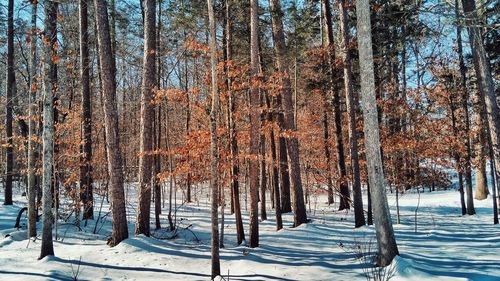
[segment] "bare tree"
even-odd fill
[[[89,60],[88,33],[88,0],[80,0],[80,65],[80,73],[82,97],[81,112],[82,141],[81,148],[82,155],[80,159],[80,191],[82,199],[84,211],[83,212],[83,219],[93,219],[93,207],[92,168],[91,164],[92,156],[92,114],[91,105]]]
[[[243,223],[241,211],[239,184],[239,172],[238,149],[236,125],[235,115],[236,105],[232,89],[232,84],[231,75],[228,74],[228,101],[229,111],[228,115],[229,121],[230,146],[231,158],[231,178],[232,204],[235,216],[235,220],[237,233],[237,242],[239,246],[245,239]],[[232,19],[232,9],[233,0],[226,0],[226,53],[228,62],[232,60],[232,32],[233,28]],[[231,69],[230,66],[227,66],[227,72],[229,73]]]
[[[356,106],[352,83],[352,66],[351,57],[349,49],[349,27],[346,0],[340,0],[338,3],[339,8],[341,35],[342,35],[341,46],[342,51],[341,54],[343,61],[344,83],[346,99],[346,105],[348,114],[349,136],[349,142],[351,165],[352,183],[354,212],[355,214],[355,227],[359,227],[366,224],[363,210],[363,206],[361,184],[359,163],[358,148],[356,125]]]
[[[465,23],[466,23],[470,40],[475,72],[477,79],[478,86],[482,101],[481,102],[485,108],[487,129],[488,133],[488,141],[493,157],[495,164],[497,187],[500,183],[500,116],[493,81],[488,55],[485,50],[482,36],[481,29],[477,23],[478,15],[476,8],[476,4],[474,0],[462,0],[463,9],[465,13]],[[469,215],[473,214],[468,210]]]
[[[219,243],[218,217],[219,195],[219,188],[218,169],[219,159],[218,148],[217,125],[217,120],[219,104],[219,98],[217,80],[217,53],[216,30],[214,7],[212,0],[207,0],[209,20],[210,36],[210,53],[211,75],[211,91],[212,101],[210,115],[210,122],[211,144],[210,148],[211,154],[211,189],[212,193],[211,200],[211,221],[212,225],[211,254],[211,277],[213,279],[220,274]]]
[[[259,165],[258,161],[259,151],[259,130],[261,121],[257,110],[259,106],[259,90],[256,81],[260,72],[259,63],[258,20],[259,22],[258,11],[259,7],[258,0],[250,0],[250,29],[251,33],[250,44],[251,73],[250,92],[250,149],[249,170],[250,192],[250,228],[249,233],[250,237],[249,246],[252,248],[259,246],[258,204],[259,174]]]
[[[144,47],[143,72],[141,102],[140,141],[139,172],[139,183],[140,187],[139,202],[136,227],[135,232],[136,235],[143,234],[149,237],[150,233],[150,217],[151,195],[151,190],[152,157],[151,153],[153,141],[152,135],[152,127],[154,112],[152,103],[154,94],[153,91],[156,86],[156,27],[156,0],[144,0]]]
[[[350,196],[347,181],[347,170],[345,162],[345,158],[341,123],[340,100],[339,89],[337,89],[336,84],[334,43],[331,8],[329,0],[322,0],[323,15],[326,34],[326,41],[325,43],[328,49],[328,60],[332,99],[334,115],[335,134],[336,140],[335,152],[337,160],[337,170],[339,174],[339,177],[337,181],[340,194],[340,199],[339,210],[350,209]]]
[[[111,47],[111,41],[107,8],[107,4],[105,0],[94,0],[98,41],[100,66],[100,73],[104,102],[104,110],[106,145],[108,164],[108,173],[110,180],[109,188],[111,199],[112,227],[113,227],[111,236],[108,242],[109,246],[115,246],[128,237],[128,228],[126,216],[124,188],[123,179],[122,160],[118,127],[118,119],[116,97],[116,87],[114,65],[114,57]]]
[[[36,125],[34,120],[36,113],[36,104],[35,104],[37,92],[36,74],[37,64],[36,54],[37,32],[36,22],[37,18],[37,1],[33,0],[31,4],[32,8],[31,21],[30,44],[29,84],[30,84],[29,104],[28,137],[28,238],[36,237],[37,233],[36,226],[37,215],[36,192],[36,182],[35,165],[36,161],[35,154],[35,144],[32,137],[35,135]]]
[[[5,195],[4,205],[13,205],[12,196],[12,184],[13,176],[12,178],[14,160],[13,155],[13,101],[15,93],[15,81],[14,58],[14,2],[13,0],[9,0],[8,4],[7,35],[7,84],[6,107],[6,121],[5,128],[7,141],[6,146],[6,166],[5,185],[4,189]]]
[[[274,46],[276,57],[276,66],[279,72],[282,73],[281,83],[282,89],[283,123],[283,128],[292,134],[286,140],[286,146],[288,155],[290,162],[290,176],[293,186],[292,190],[293,194],[293,198],[294,226],[298,226],[307,222],[307,216],[305,207],[302,183],[300,167],[299,146],[298,138],[295,134],[297,130],[294,115],[289,67],[286,62],[286,47],[283,24],[282,17],[282,11],[279,0],[270,0],[270,8],[271,12]]]
[[[378,122],[378,114],[376,105],[372,42],[369,0],[357,0],[356,6],[358,41],[361,83],[362,102],[367,166],[373,206],[373,215],[378,245],[378,266],[388,266],[395,256],[399,254],[393,229],[387,200],[386,196],[384,175],[380,150],[380,140]]]
[[[45,49],[43,61],[43,119],[43,132],[42,136],[43,146],[43,153],[42,162],[43,174],[42,178],[43,196],[42,200],[43,208],[43,212],[42,216],[43,222],[41,251],[39,260],[47,256],[54,255],[52,232],[52,226],[54,221],[54,217],[52,212],[53,204],[53,190],[52,190],[54,154],[54,98],[57,88],[55,77],[56,65],[54,60],[57,54],[57,16],[58,2],[46,1],[45,4]]]

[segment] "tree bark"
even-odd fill
[[[336,72],[335,67],[335,56],[331,9],[329,0],[322,0],[323,14],[325,29],[327,34],[325,43],[328,49],[328,61],[331,87],[331,91],[334,114],[334,119],[336,143],[335,150],[337,161],[337,170],[339,174],[339,178],[337,181],[337,185],[339,186],[340,198],[339,210],[350,209],[350,196],[347,181],[347,170],[345,160],[341,122],[340,101],[339,90],[336,85],[337,83],[335,75]]]
[[[370,185],[372,188],[371,195],[373,203],[373,214],[378,245],[378,266],[386,266],[390,264],[395,256],[399,254],[393,229],[387,200],[386,196],[384,175],[380,150],[380,141],[375,93],[373,58],[370,15],[370,8],[368,0],[357,0],[356,6],[358,38],[360,69],[360,75],[362,98],[366,154],[368,172]]]
[[[470,128],[470,121],[468,107],[468,103],[469,97],[466,85],[466,70],[463,55],[462,46],[461,29],[459,25],[457,25],[457,38],[459,61],[459,65],[461,76],[462,98],[462,107],[464,111],[465,117],[465,131],[466,135],[465,142],[466,151],[465,158],[465,177],[467,185],[466,189],[467,197],[467,214],[471,215],[475,214],[472,190],[472,183],[471,160],[471,147],[469,134]],[[458,17],[459,13],[458,0],[456,0],[455,5],[456,14]]]
[[[477,19],[478,17],[474,0],[462,0],[463,8],[466,15],[465,21],[468,27],[468,31],[470,40],[475,72],[477,79],[478,86],[485,109],[486,115],[486,120],[488,135],[488,139],[492,152],[495,164],[497,187],[500,183],[500,116],[493,81],[492,75],[489,63],[489,59],[485,51],[481,32],[481,28],[477,24]]]
[[[12,178],[14,160],[13,149],[13,101],[15,93],[15,80],[14,57],[14,0],[9,0],[8,4],[7,33],[7,82],[6,105],[6,118],[5,129],[7,141],[5,150],[6,152],[6,169],[4,193],[4,205],[13,205],[12,194],[12,184],[13,176]]]
[[[346,105],[348,114],[349,136],[349,142],[351,165],[353,200],[355,219],[355,227],[359,227],[365,225],[365,219],[363,211],[363,206],[361,184],[359,163],[358,148],[356,125],[356,107],[352,83],[352,66],[349,48],[349,29],[347,9],[345,0],[340,0],[338,3],[339,7],[340,21],[340,25],[342,37],[341,44],[343,64],[344,81],[346,100]]]
[[[53,98],[57,89],[56,81],[53,80],[55,68],[55,56],[57,56],[57,16],[58,2],[46,1],[45,6],[45,50],[43,65],[43,91],[44,95],[43,100],[43,133],[42,137],[43,145],[43,155],[42,159],[43,175],[42,179],[43,195],[42,201],[43,207],[43,212],[42,216],[43,222],[41,252],[39,258],[40,260],[47,256],[54,255],[52,232],[52,225],[54,221],[54,217],[52,212],[53,204],[53,195],[52,184],[53,180],[54,146],[54,109]]]
[[[100,72],[102,83],[102,87],[104,102],[104,112],[105,126],[106,144],[108,163],[108,173],[110,181],[109,189],[111,197],[112,231],[111,237],[108,243],[111,246],[115,246],[128,237],[128,228],[126,216],[124,188],[120,139],[118,128],[118,119],[116,97],[116,87],[114,65],[114,57],[111,47],[111,41],[106,0],[94,0],[98,40],[100,65]]]
[[[80,0],[80,65],[80,75],[82,91],[81,118],[82,138],[81,149],[82,155],[80,159],[80,194],[84,209],[83,214],[83,219],[93,219],[93,207],[92,168],[91,164],[92,156],[92,116],[91,103],[89,61],[88,34],[88,0]]]
[[[329,104],[327,99],[325,95],[323,103],[323,116],[322,120],[323,130],[323,144],[325,153],[326,163],[327,191],[328,197],[327,201],[329,205],[334,203],[334,196],[332,172],[330,144],[329,139],[328,116],[328,112]]]
[[[284,31],[282,17],[283,13],[280,5],[279,0],[269,0],[271,14],[273,39],[276,58],[276,65],[278,72],[282,73],[281,82],[282,89],[283,121],[283,126],[286,132],[291,134],[286,139],[286,143],[287,151],[290,162],[290,176],[293,187],[293,199],[294,225],[295,227],[307,222],[307,217],[304,199],[303,190],[300,167],[299,144],[297,134],[297,129],[295,125],[293,104],[289,68],[286,62],[286,51],[287,47],[285,41]]]
[[[274,203],[275,212],[276,220],[276,229],[277,231],[283,228],[282,222],[281,205],[280,199],[279,178],[279,174],[278,169],[279,163],[277,158],[276,145],[275,139],[274,128],[271,128],[270,133],[270,145],[272,161],[272,176],[271,174],[272,180],[272,196]],[[274,107],[270,106],[269,96],[266,101],[271,111],[268,115],[268,122],[272,122],[274,114],[273,115]]]
[[[211,199],[211,221],[212,225],[211,244],[211,275],[212,279],[220,275],[219,242],[218,217],[219,195],[219,186],[218,171],[219,159],[218,148],[217,125],[217,120],[219,104],[219,97],[217,81],[217,53],[216,30],[214,7],[212,0],[207,0],[210,32],[210,53],[211,75],[211,90],[212,102],[210,114],[210,122],[211,144],[210,148],[211,154]]]
[[[259,129],[261,126],[258,110],[259,106],[259,91],[257,83],[260,70],[259,65],[258,20],[259,22],[258,11],[258,0],[250,0],[250,26],[251,30],[250,47],[251,70],[250,93],[249,99],[250,111],[250,148],[249,171],[250,193],[250,229],[249,233],[250,237],[249,246],[252,248],[259,246],[258,204],[259,174],[259,165],[258,161],[259,149]]]
[[[152,127],[154,112],[152,102],[154,98],[154,90],[156,86],[156,0],[145,0],[144,7],[144,45],[143,72],[141,102],[140,141],[139,168],[139,189],[140,187],[137,221],[135,232],[136,235],[143,234],[149,237],[150,233],[150,214],[152,181],[151,180],[153,158],[151,154],[153,141]]]
[[[245,239],[243,223],[241,212],[239,185],[239,168],[237,136],[235,114],[236,106],[232,89],[232,81],[230,72],[231,70],[230,66],[232,62],[232,55],[233,51],[232,46],[233,38],[232,40],[233,25],[232,20],[233,0],[226,0],[226,53],[229,64],[227,67],[228,75],[228,86],[229,126],[230,142],[231,164],[231,185],[232,197],[231,199],[235,217],[235,221],[237,233],[237,242],[239,246]]]
[[[30,41],[30,53],[29,80],[30,87],[29,102],[28,145],[28,238],[36,237],[37,233],[36,227],[37,215],[36,192],[36,175],[35,170],[36,166],[35,147],[36,144],[33,141],[33,137],[36,133],[36,125],[34,119],[36,115],[37,86],[36,79],[37,60],[36,55],[37,29],[36,25],[37,15],[37,6],[38,2],[35,0],[31,2],[32,7],[32,11]]]
[[[267,183],[266,166],[266,135],[264,131],[260,136],[260,146],[261,162],[260,169],[261,173],[260,180],[260,206],[261,220],[263,221],[267,220],[266,205],[266,187]],[[266,117],[267,111],[263,109],[261,115],[261,124],[264,128],[264,124]],[[261,102],[260,104],[262,108],[264,108],[265,98],[265,92],[261,89]]]

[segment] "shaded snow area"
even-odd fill
[[[107,246],[106,241],[111,231],[109,205],[104,201],[101,216],[105,216],[102,222],[90,221],[80,232],[72,222],[73,217],[64,223],[66,215],[61,217],[57,226],[57,239],[54,243],[56,256],[37,261],[40,250],[40,240],[30,241],[26,240],[26,217],[23,215],[22,226],[19,230],[13,228],[18,211],[26,204],[26,198],[20,196],[20,191],[16,190],[15,206],[0,206],[0,280],[72,280],[76,274],[79,280],[210,280],[210,214],[207,196],[198,194],[198,202],[183,205],[178,200],[176,220],[180,230],[174,233],[164,230],[154,231],[151,238],[133,235],[135,216],[135,208],[133,187],[128,186],[127,204],[130,238],[113,248]],[[366,280],[365,271],[370,275],[370,253],[377,249],[373,226],[354,229],[353,212],[337,211],[336,205],[330,206],[325,205],[326,197],[312,197],[308,209],[312,222],[292,229],[292,214],[284,215],[284,230],[275,232],[274,212],[268,207],[268,219],[260,224],[260,247],[253,249],[236,245],[234,218],[226,207],[225,224],[225,248],[221,250],[221,267],[225,280]],[[427,193],[405,193],[400,196],[401,224],[394,224],[400,255],[386,271],[386,275],[393,275],[391,280],[500,280],[500,227],[492,224],[492,197],[482,201],[475,201],[477,216],[460,216],[459,194],[456,190]],[[388,194],[393,220],[396,223],[396,206],[394,194]],[[164,205],[162,216],[162,226],[167,227],[168,205]],[[248,228],[248,218],[243,194],[242,201],[246,232]],[[96,196],[96,218],[103,197]],[[415,232],[415,210],[418,203],[417,228]],[[38,237],[41,238],[41,223],[38,227]],[[97,234],[92,234],[95,227]]]

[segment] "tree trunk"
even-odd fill
[[[35,147],[36,145],[33,141],[33,137],[36,133],[36,129],[35,118],[36,114],[37,87],[36,74],[37,64],[36,53],[37,31],[36,23],[37,17],[37,1],[32,1],[32,15],[31,22],[30,45],[30,56],[29,77],[30,81],[29,108],[28,135],[29,133],[28,142],[28,238],[36,237],[37,233],[36,227],[37,215],[36,192],[36,172],[35,174],[36,162]]]
[[[159,154],[154,156],[154,171],[152,175],[154,184],[154,193],[155,215],[155,228],[160,230],[161,226],[160,220],[161,208],[161,183],[157,176],[161,171],[161,158]],[[156,110],[155,117],[155,123],[154,121],[155,128],[155,132],[154,134],[156,139],[155,144],[155,150],[160,149],[161,143],[161,111],[162,109],[160,105]]]
[[[327,201],[329,205],[334,203],[334,192],[332,174],[331,155],[329,138],[328,119],[328,111],[329,105],[326,97],[324,97],[322,125],[323,125],[323,142],[327,168],[326,166],[327,185],[328,201]]]
[[[263,132],[260,137],[260,146],[261,162],[260,169],[261,173],[260,180],[260,206],[261,220],[263,221],[267,220],[266,205],[266,187],[267,183],[266,166],[266,134]],[[267,112],[263,108],[261,115],[261,124],[264,128],[264,124],[266,117]],[[261,107],[264,108],[265,98],[265,92],[261,89]]]
[[[279,0],[269,0],[272,23],[272,29],[276,58],[276,66],[279,72],[283,74],[281,81],[282,90],[283,120],[283,128],[292,135],[286,138],[286,145],[290,163],[291,179],[293,186],[293,197],[294,225],[295,227],[307,222],[307,217],[304,199],[300,167],[299,144],[297,134],[296,136],[297,129],[295,125],[293,104],[289,68],[286,62],[286,53],[287,47],[285,41],[284,31],[282,17],[283,12],[280,5]]]
[[[80,70],[80,75],[82,91],[81,118],[82,138],[81,149],[82,155],[80,159],[80,194],[83,205],[83,219],[93,219],[93,199],[92,176],[92,168],[91,164],[92,154],[92,118],[91,103],[90,84],[88,34],[88,4],[87,0],[80,0]],[[79,205],[77,209],[81,209]]]
[[[462,0],[464,12],[466,13],[466,22],[470,39],[474,65],[479,91],[485,106],[487,130],[488,132],[488,139],[492,152],[495,165],[497,186],[500,184],[500,115],[495,93],[492,75],[489,63],[489,59],[485,51],[481,30],[477,23],[477,15],[475,1],[473,0]]]
[[[462,107],[464,111],[465,115],[465,131],[466,135],[465,144],[466,149],[465,160],[465,177],[467,185],[466,191],[467,195],[467,214],[471,215],[475,214],[472,190],[472,184],[471,161],[471,147],[469,135],[470,128],[470,124],[468,106],[468,101],[469,97],[466,85],[466,70],[463,55],[462,46],[461,29],[459,25],[457,25],[457,39],[459,60],[459,64],[461,76],[462,98]],[[457,17],[459,14],[458,0],[455,0],[455,10]]]
[[[283,126],[283,114],[278,112],[278,123],[280,128],[278,140],[279,158],[280,185],[281,187],[281,208],[283,213],[288,213],[292,211],[291,206],[290,183],[290,178],[288,162],[288,155],[286,149],[286,142],[285,138],[282,134],[284,133]],[[279,100],[277,108],[281,108],[281,103]],[[277,98],[281,101],[281,96]]]
[[[54,219],[52,210],[53,206],[53,195],[52,191],[54,154],[54,111],[53,100],[57,87],[56,83],[53,79],[55,68],[55,63],[54,59],[57,54],[57,36],[56,32],[57,28],[57,15],[58,3],[51,1],[45,1],[45,35],[44,42],[48,42],[45,47],[43,75],[43,133],[42,137],[43,145],[43,155],[42,159],[43,175],[42,181],[43,193],[42,203],[43,205],[43,212],[42,216],[43,222],[41,252],[39,258],[40,259],[50,255],[54,255],[52,232],[52,226]]]
[[[365,225],[365,219],[363,211],[363,206],[361,184],[359,162],[357,137],[356,126],[356,107],[352,83],[352,73],[351,58],[349,48],[349,29],[347,9],[345,0],[341,0],[338,2],[339,8],[341,33],[342,35],[341,46],[343,63],[344,81],[346,100],[346,105],[348,114],[349,136],[349,142],[351,165],[352,184],[355,219],[355,227],[359,227]]]
[[[278,165],[279,165],[277,157],[276,148],[275,136],[274,132],[274,128],[271,128],[270,135],[270,145],[272,161],[272,193],[274,204],[276,219],[276,229],[277,231],[283,228],[282,221],[281,207],[280,196],[279,182]],[[271,122],[273,118],[273,114],[271,112],[268,116],[268,121]],[[269,97],[267,97],[267,101],[268,107],[270,106]],[[271,108],[272,112],[274,108]]]
[[[230,72],[231,68],[228,64],[227,68],[228,74],[228,86],[229,126],[230,142],[231,164],[231,185],[232,197],[231,199],[234,211],[238,245],[240,245],[245,239],[243,223],[241,212],[239,185],[239,170],[238,149],[236,125],[235,114],[235,104],[232,88],[232,80]],[[226,0],[226,50],[227,59],[230,64],[232,63],[232,32],[233,28],[232,19],[232,0]]]
[[[475,161],[477,164],[476,170],[475,189],[475,199],[480,200],[486,199],[489,192],[487,187],[486,164],[488,143],[487,138],[485,125],[486,115],[484,111],[484,104],[481,97],[479,92],[474,92],[474,102],[476,103],[475,130],[476,134],[475,137],[476,143],[475,148],[476,154]]]
[[[395,256],[399,255],[386,196],[384,175],[380,150],[380,142],[378,122],[378,116],[376,104],[374,77],[372,44],[369,0],[357,0],[356,7],[358,38],[360,69],[360,75],[362,98],[366,154],[368,172],[370,185],[372,188],[371,195],[373,203],[373,213],[378,245],[378,266],[386,266],[390,264]]]
[[[325,43],[328,49],[328,61],[330,78],[332,99],[334,114],[334,119],[336,143],[335,150],[337,161],[337,170],[339,174],[339,178],[337,181],[340,193],[340,199],[339,210],[350,209],[350,197],[347,179],[347,170],[345,160],[341,122],[340,101],[339,90],[336,85],[337,83],[335,75],[336,72],[335,67],[335,61],[334,40],[332,26],[332,18],[329,0],[322,0],[323,14],[325,29],[327,34]]]
[[[214,7],[212,0],[207,0],[210,32],[210,53],[211,75],[211,87],[212,105],[210,113],[210,122],[211,144],[210,148],[211,154],[211,188],[212,192],[211,201],[211,221],[212,225],[211,246],[211,275],[212,279],[220,275],[219,242],[218,217],[219,195],[219,186],[218,171],[219,159],[218,148],[217,125],[217,119],[219,104],[219,97],[217,81],[217,53],[216,30]]]
[[[98,38],[100,66],[100,72],[102,83],[102,87],[104,102],[104,112],[105,126],[106,144],[108,163],[108,173],[110,181],[109,189],[111,197],[112,228],[112,233],[108,243],[111,246],[115,246],[128,237],[128,228],[126,216],[122,163],[120,140],[118,129],[118,119],[116,97],[116,87],[114,65],[114,57],[111,47],[111,41],[106,0],[94,0]]]
[[[7,82],[6,105],[6,119],[5,129],[7,141],[5,150],[6,152],[6,166],[5,185],[4,189],[5,195],[4,205],[13,205],[12,194],[12,178],[14,160],[13,153],[13,101],[15,93],[15,80],[14,57],[14,0],[9,0],[8,5],[8,12],[7,47]]]
[[[156,0],[145,0],[144,7],[144,47],[143,72],[141,102],[140,142],[139,165],[139,189],[140,187],[137,221],[135,232],[136,235],[143,234],[149,237],[150,231],[151,182],[153,158],[151,154],[153,141],[152,127],[154,112],[152,102],[154,98],[154,89],[156,85]]]
[[[259,246],[258,206],[259,172],[259,165],[258,161],[259,149],[259,136],[260,120],[258,111],[259,105],[259,89],[257,84],[258,76],[260,71],[259,64],[259,56],[258,27],[259,18],[258,15],[258,0],[250,0],[250,23],[251,31],[250,48],[251,70],[250,93],[249,99],[250,101],[250,149],[249,170],[250,192],[250,229],[249,233],[250,237],[249,246],[252,248]]]

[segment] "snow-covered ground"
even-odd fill
[[[13,228],[18,211],[25,205],[26,198],[16,195],[14,206],[0,206],[0,280],[71,280],[79,268],[78,280],[210,280],[210,226],[209,203],[205,195],[201,196],[199,202],[178,206],[177,220],[180,230],[174,239],[166,239],[174,234],[164,231],[153,232],[154,238],[133,235],[135,215],[135,204],[129,203],[127,207],[129,223],[130,238],[113,248],[106,246],[106,240],[110,232],[109,214],[97,227],[98,234],[92,234],[96,221],[90,221],[80,232],[73,224],[60,222],[57,229],[58,240],[54,241],[55,257],[37,260],[40,250],[40,240],[29,242],[26,238],[26,221],[23,217],[23,227],[18,230]],[[308,210],[311,223],[293,229],[291,213],[284,216],[285,229],[275,232],[274,212],[268,208],[268,219],[260,224],[260,247],[253,249],[242,246],[236,246],[234,218],[225,211],[225,248],[221,250],[221,269],[226,280],[365,280],[364,270],[368,267],[358,258],[361,249],[376,248],[373,227],[353,228],[353,212],[337,211],[335,206],[326,206],[326,197],[312,198]],[[391,280],[500,280],[500,226],[492,224],[492,202],[490,197],[483,201],[475,201],[477,216],[460,216],[459,193],[454,190],[419,194],[407,193],[400,196],[401,224],[394,224],[400,255],[393,264],[394,275]],[[388,194],[394,223],[396,214],[394,194]],[[168,225],[166,218],[168,208],[163,208],[162,226]],[[417,230],[415,232],[415,210],[418,202]],[[248,217],[243,206],[246,231],[248,224]],[[102,198],[96,197],[96,214]],[[131,203],[135,192],[128,191],[128,197]],[[103,214],[107,213],[108,204],[104,203]],[[40,238],[41,223],[38,228]]]

